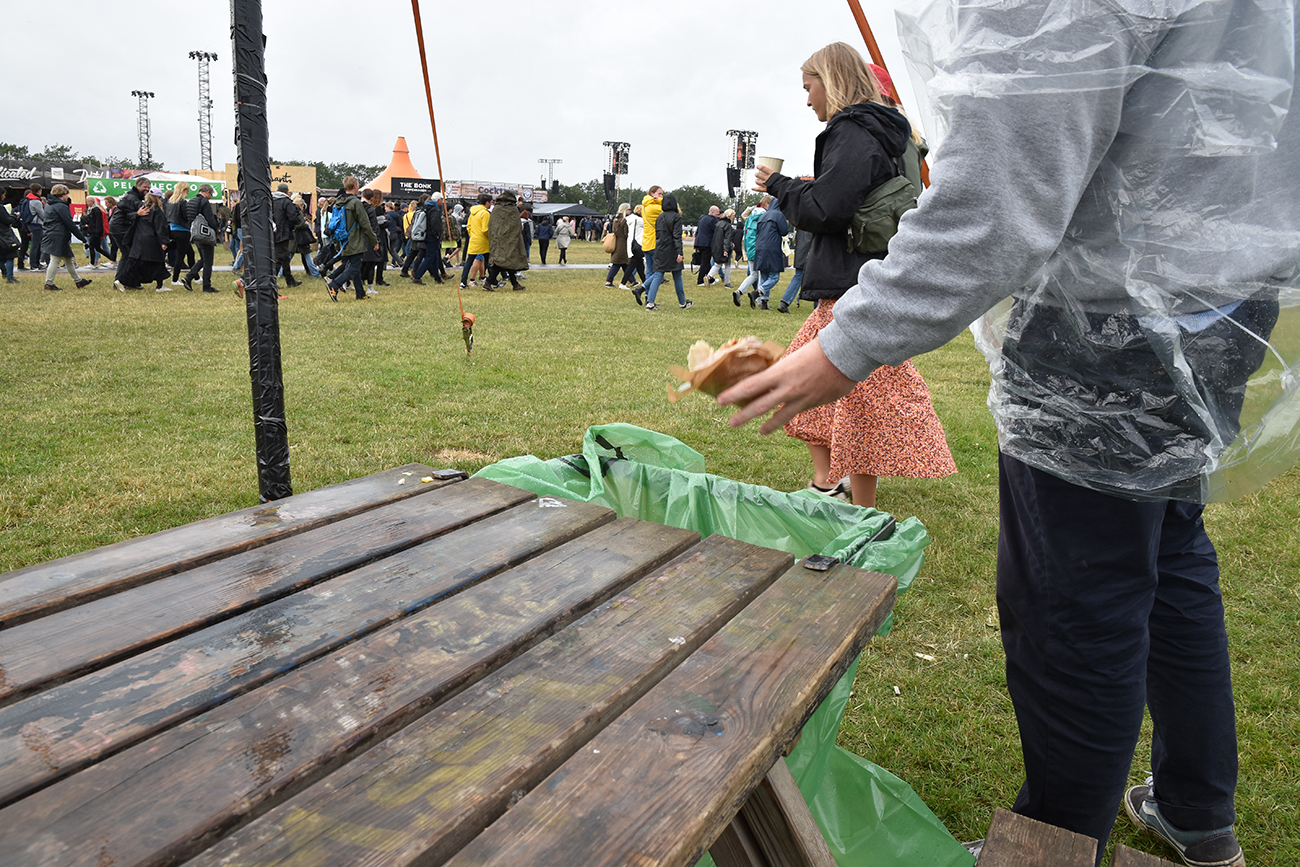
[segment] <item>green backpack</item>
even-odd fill
[[[870,191],[853,216],[847,231],[847,243],[850,251],[862,254],[886,254],[890,239],[896,234],[901,216],[917,206],[917,198],[921,188],[919,181],[919,162],[925,156],[914,142],[909,141],[906,150],[896,165],[899,174]],[[916,162],[916,171],[912,173],[906,171],[912,161]],[[917,183],[908,177],[916,173]]]

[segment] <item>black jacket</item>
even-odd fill
[[[898,174],[898,163],[909,140],[910,124],[897,110],[873,103],[861,103],[844,108],[832,118],[816,140],[813,182],[773,173],[766,184],[769,192],[780,201],[781,209],[794,227],[813,233],[800,294],[805,300],[836,299],[857,283],[857,275],[863,263],[884,255],[862,254],[849,250],[846,231],[855,211],[871,190]]]
[[[72,257],[71,238],[73,234],[84,242],[85,237],[72,218],[69,206],[61,199],[51,195],[46,205],[44,231],[41,246],[41,252],[55,257]]]
[[[277,191],[272,195],[272,218],[275,228],[273,234],[273,241],[277,244],[285,244],[294,239],[294,230],[303,220],[302,214],[288,195]]]
[[[130,248],[138,210],[143,204],[144,196],[133,186],[118,202],[110,217],[110,231],[118,240],[119,247]]]
[[[207,197],[200,194],[186,200],[185,217],[184,224],[188,227],[193,223],[195,216],[201,216],[215,232],[218,228],[219,224]]]
[[[710,214],[706,214],[700,218],[698,223],[693,246],[697,248],[709,247],[712,252],[712,243],[714,234],[719,218]]]
[[[160,263],[165,261],[164,245],[170,244],[170,226],[163,209],[155,208],[145,217],[137,217],[133,229],[130,257],[140,261]]]
[[[165,205],[165,213],[170,225],[171,224],[183,225],[188,231],[189,225],[185,218],[187,211],[187,200],[183,199],[175,202],[167,201]]]
[[[683,255],[682,229],[683,225],[677,202],[672,193],[665,195],[662,200],[663,210],[657,219],[655,225],[656,239],[653,271],[671,272],[683,270],[683,262],[677,258]]]
[[[382,260],[386,248],[382,242],[375,210],[370,203],[362,199],[361,202],[370,224],[375,239],[375,243],[379,243],[380,249],[376,249],[369,244],[364,251],[362,261],[378,263]]]
[[[728,261],[734,245],[735,228],[732,223],[726,216],[717,219],[713,227],[713,234],[711,246],[711,251],[714,262],[723,262]]]
[[[18,248],[18,241],[13,232],[16,223],[20,222],[15,216],[11,216],[7,208],[0,202],[0,259],[13,258]]]
[[[426,217],[425,246],[438,246],[446,232],[445,218],[442,206],[435,200],[430,199],[423,207]]]

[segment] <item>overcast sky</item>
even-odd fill
[[[444,172],[449,179],[536,184],[546,171],[539,158],[561,159],[554,176],[566,185],[599,178],[606,165],[605,139],[631,142],[629,174],[620,185],[701,185],[724,194],[729,128],[756,130],[758,154],[783,157],[786,171],[811,172],[813,140],[822,127],[805,103],[798,67],[817,47],[845,40],[868,56],[846,0],[751,0],[742,4],[687,0],[617,3],[425,0],[421,8],[430,57],[430,75]],[[1,139],[36,150],[63,143],[81,154],[134,157],[138,152],[134,90],[150,91],[151,154],[173,171],[200,167],[196,61],[187,58],[191,50],[215,52],[219,59],[210,64],[214,167],[235,161],[229,5],[155,0],[56,0],[50,3],[7,3],[7,33],[75,32],[65,50],[23,52],[22,74],[0,91]],[[438,176],[410,4],[407,0],[318,0],[314,3],[264,3],[271,155],[277,158],[387,165],[397,136],[405,136],[413,164],[426,178]],[[906,105],[915,104],[898,43],[894,9],[917,6],[894,0],[860,0]]]

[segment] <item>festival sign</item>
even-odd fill
[[[405,178],[394,177],[391,180],[391,194],[396,197],[403,198],[417,198],[421,195],[429,195],[438,190],[440,185],[438,179]]]
[[[81,189],[93,167],[86,164],[63,164],[5,159],[0,166],[0,186],[27,186],[36,181],[48,188],[54,183],[61,183],[72,189]]]
[[[474,199],[482,193],[486,193],[494,198],[502,192],[508,190],[514,193],[518,199],[525,203],[542,203],[546,201],[545,191],[536,189],[532,184],[518,185],[505,183],[474,181],[449,181],[445,186],[445,193],[448,198]]]
[[[92,196],[109,196],[120,198],[134,186],[136,179],[108,178],[91,177],[86,179],[86,193]],[[223,181],[207,179],[199,176],[184,179],[191,186],[187,198],[192,198],[198,194],[198,187],[205,183],[211,185],[214,191],[213,200],[219,202],[224,201],[225,185]],[[181,181],[166,179],[151,179],[151,186],[161,189],[168,196]]]

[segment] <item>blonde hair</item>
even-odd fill
[[[801,72],[820,79],[826,92],[826,109],[827,121],[847,106],[865,102],[884,103],[877,83],[857,50],[842,41],[825,46],[813,54],[801,67]]]
[[[190,189],[188,182],[178,182],[167,200],[173,203],[183,200],[188,197],[188,193]]]
[[[62,184],[55,184],[50,191],[50,195],[56,197],[60,197],[69,193],[68,188]]]
[[[146,202],[151,208],[156,207],[160,208],[163,206],[163,202],[161,198],[153,193],[151,192],[146,195]]]

